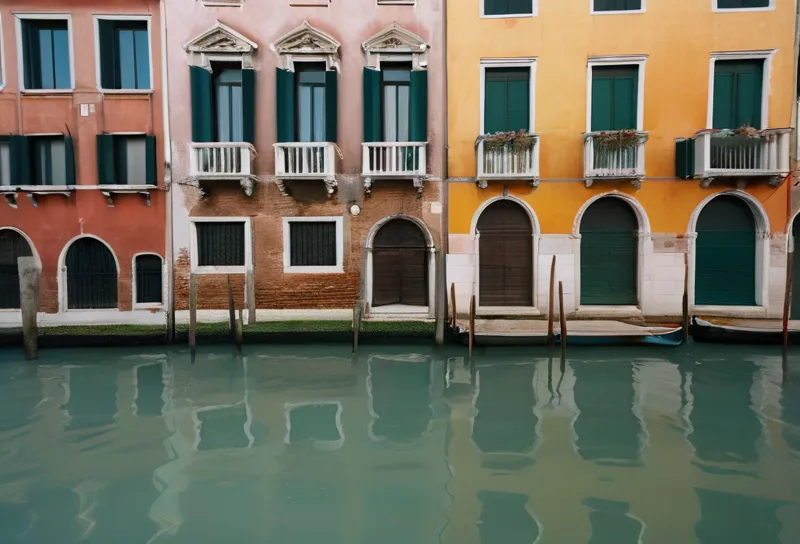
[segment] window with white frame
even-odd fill
[[[754,10],[763,10],[774,9],[774,0],[714,0],[714,9],[718,11],[739,10],[747,11]]]
[[[72,62],[71,57],[70,19],[66,16],[17,14],[18,47],[21,52],[21,78],[25,90],[69,90],[73,88]]]
[[[644,4],[646,0],[592,0],[592,13],[596,13],[600,14],[605,13],[609,13],[640,12],[644,11]]]
[[[225,218],[216,217],[212,218],[195,218],[191,219],[193,226],[191,231],[192,239],[192,270],[196,273],[204,274],[225,273],[244,273],[252,258],[250,243],[251,238],[250,234],[249,219],[232,217]]]
[[[135,297],[134,299],[136,304],[146,304],[159,305],[163,303],[163,290],[162,286],[163,276],[162,258],[158,255],[152,254],[144,254],[142,255],[137,255],[134,260],[135,288]]]
[[[521,17],[535,15],[537,6],[538,0],[482,0],[482,15],[488,17]]]
[[[149,36],[149,24],[148,20],[126,18],[117,18],[111,19],[97,18],[97,45],[98,49],[100,86],[104,89],[115,90],[151,90],[151,74]]]
[[[535,83],[536,63],[535,59],[525,58],[481,59],[481,134],[523,130],[529,132],[534,131],[535,105]]]
[[[313,273],[337,273],[343,271],[343,229],[341,217],[300,217],[296,218],[284,218],[284,272]]]

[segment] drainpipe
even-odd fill
[[[443,31],[444,77],[444,130],[443,141],[444,145],[443,150],[443,173],[442,196],[443,201],[442,230],[442,243],[441,247],[445,257],[444,256],[445,263],[449,247],[449,185],[448,181],[449,177],[449,106],[448,47],[448,32],[447,9],[449,0],[442,0],[443,6],[442,12],[443,16]]]
[[[165,262],[167,271],[166,337],[168,344],[174,340],[175,327],[174,300],[174,270],[173,251],[174,247],[173,228],[172,163],[169,102],[167,35],[166,0],[159,0],[159,4],[161,31],[162,101],[164,153],[164,180],[166,201],[166,217]]]

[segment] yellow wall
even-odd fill
[[[776,49],[771,63],[768,126],[789,127],[794,99],[794,42],[795,0],[777,0],[776,10],[759,12],[712,13],[711,0],[648,0],[646,14],[589,15],[590,0],[538,0],[538,16],[531,18],[480,19],[479,0],[448,0],[449,178],[475,177],[476,169],[474,141],[480,130],[480,59],[536,56],[535,107],[535,131],[541,134],[540,185],[536,191],[521,183],[509,183],[509,193],[520,195],[534,207],[544,233],[571,233],[576,212],[592,195],[618,188],[635,196],[647,210],[653,232],[685,233],[691,212],[708,194],[732,187],[716,184],[710,189],[701,189],[697,180],[674,180],[675,138],[689,137],[706,125],[710,52]],[[588,56],[649,55],[645,66],[644,129],[650,132],[645,161],[647,177],[638,192],[627,182],[598,182],[588,190],[580,180],[583,170],[582,133],[586,131],[587,65]],[[503,182],[493,182],[483,191],[471,183],[450,183],[449,233],[466,234],[479,203],[502,192]],[[763,181],[749,183],[747,190],[765,205],[773,232],[784,232],[786,220],[786,187],[771,188]]]

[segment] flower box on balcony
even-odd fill
[[[594,181],[614,179],[630,180],[638,189],[645,174],[645,145],[649,137],[647,132],[632,130],[621,130],[617,131],[608,131],[590,132],[584,134],[584,177],[587,188],[591,186]]]
[[[424,179],[427,173],[427,165],[426,154],[427,142],[372,142],[362,144],[363,149],[362,158],[362,175],[364,179],[365,192],[369,195],[374,179],[411,179],[415,188],[422,194]]]
[[[486,188],[489,181],[498,180],[520,180],[529,181],[534,187],[538,186],[539,174],[539,148],[540,136],[536,134],[520,131],[482,135],[477,138],[476,142],[477,164],[477,182],[480,188]]]

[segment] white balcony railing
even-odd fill
[[[362,168],[362,175],[369,177],[424,177],[426,173],[426,142],[382,142],[378,143],[363,143]]]
[[[695,135],[695,177],[710,181],[716,177],[769,177],[777,181],[790,172],[790,137],[791,129],[767,129],[754,133],[754,137],[731,135],[716,131],[701,131]]]
[[[633,145],[620,145],[608,144],[607,132],[590,132],[584,134],[584,176],[587,186],[591,185],[593,181],[600,179],[631,179],[637,187],[645,176],[645,145],[648,135],[645,131],[632,133],[632,137],[636,140]]]
[[[538,185],[539,171],[540,139],[539,135],[531,135],[535,140],[534,145],[530,148],[518,150],[509,145],[499,148],[488,148],[482,140],[477,144],[477,177],[480,187],[486,187],[487,182],[491,180],[530,180],[534,185]]]
[[[193,177],[207,179],[235,179],[248,178],[253,175],[252,162],[256,155],[255,149],[251,144],[244,142],[216,142],[214,143],[192,143],[190,170]]]
[[[335,148],[333,143],[325,142],[295,142],[293,143],[278,143],[274,145],[275,151],[276,177],[291,179],[313,178],[314,179],[335,177]]]

